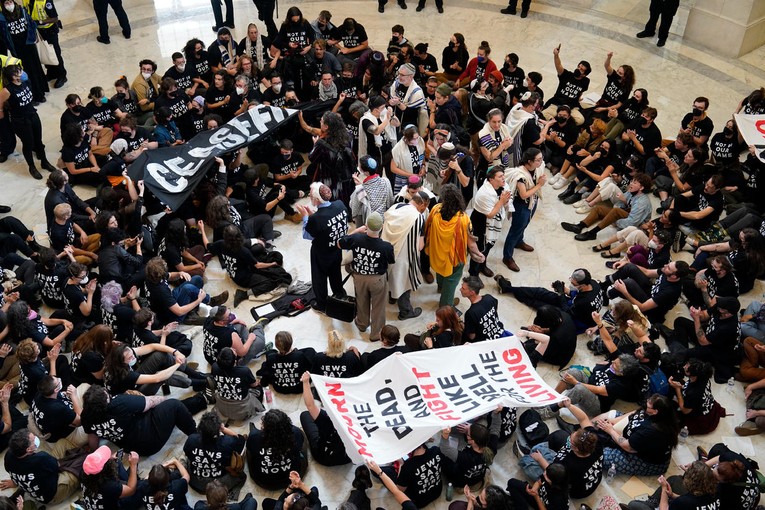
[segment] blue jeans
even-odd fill
[[[511,224],[505,240],[503,251],[503,259],[508,259],[512,258],[516,245],[522,242],[525,230],[530,222],[533,212],[528,208],[528,204],[522,200],[516,199],[513,203],[515,210],[512,214]]]
[[[765,323],[760,323],[753,319],[749,321],[741,323],[741,338],[752,337],[762,342],[765,342]],[[752,301],[747,307],[743,315],[757,315],[759,312],[762,305],[759,301]]]
[[[538,480],[543,475],[544,471],[538,463],[529,455],[523,455],[519,461],[519,465],[529,480]],[[531,452],[537,451],[542,454],[542,455],[548,463],[552,463],[552,462],[556,455],[555,451],[549,448],[548,442],[545,441],[536,445],[531,448]]]
[[[198,298],[199,292],[203,287],[203,278],[197,275],[192,277],[190,281],[185,282],[173,289],[172,294],[179,306],[184,306],[194,301]],[[210,296],[209,294],[205,296],[202,303],[208,304],[210,300]],[[178,316],[178,322],[182,322],[186,315]]]

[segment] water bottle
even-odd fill
[[[266,403],[271,404],[273,403],[273,395],[271,390],[269,386],[264,389],[264,394],[266,402]]]
[[[735,381],[734,377],[730,377],[727,383],[727,392],[730,394],[735,394]]]
[[[452,501],[453,497],[453,484],[449,482],[446,489],[446,493],[445,497],[446,501]]]
[[[616,468],[615,463],[612,463],[609,468],[607,472],[606,481],[607,484],[611,484],[616,474]]]
[[[684,426],[681,430],[679,434],[679,442],[681,443],[685,443],[689,435],[689,431],[687,426]]]

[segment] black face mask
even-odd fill
[[[581,73],[579,69],[576,69],[573,73],[574,77],[577,78],[581,77],[582,74]]]
[[[702,115],[703,113],[702,109],[694,108],[692,110],[692,114],[694,117],[698,117]]]
[[[726,127],[724,127],[723,132],[724,136],[729,137],[733,134],[733,130],[730,128]]]
[[[556,116],[555,119],[558,124],[564,124],[569,119],[561,116]]]
[[[450,41],[448,45],[451,49],[452,48],[455,46],[455,43],[451,41]]]
[[[82,106],[82,105],[78,105],[74,107],[73,110],[75,113],[80,114],[85,111],[85,107]]]
[[[127,94],[125,93],[118,93],[117,96],[122,99],[125,99],[127,96]]]

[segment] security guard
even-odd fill
[[[58,66],[47,66],[47,72],[46,76],[48,80],[56,80],[53,88],[61,88],[67,81],[67,73],[65,68],[59,41],[58,33],[62,26],[57,13],[53,0],[26,0],[26,7],[32,18],[38,24],[38,28],[41,38],[53,46],[59,62]]]

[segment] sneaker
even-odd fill
[[[235,308],[243,301],[247,300],[248,296],[247,291],[242,290],[238,288],[235,292],[233,303],[233,307]]]
[[[553,185],[553,189],[558,190],[563,188],[569,185],[571,181],[570,179],[566,178],[561,178]]]
[[[563,295],[565,292],[565,285],[563,281],[557,280],[552,283],[552,287],[555,292],[560,295]]]
[[[575,212],[579,214],[587,214],[591,211],[591,207],[589,205],[585,204],[585,205],[575,208]]]
[[[216,296],[212,297],[209,304],[212,307],[220,305],[225,304],[229,297],[229,294],[227,290],[226,290]]]
[[[583,206],[587,204],[586,200],[582,199],[572,204],[575,208],[578,208]]]
[[[249,332],[253,332],[254,330],[259,328],[259,327],[264,329],[270,322],[270,319],[269,319],[265,317],[261,317],[263,318],[259,318],[249,329]]]
[[[740,436],[748,436],[760,434],[761,432],[754,421],[748,420],[743,422],[734,428],[735,433]]]
[[[698,445],[696,449],[697,453],[697,459],[701,461],[705,461],[708,460],[708,452],[703,447],[699,446]]]
[[[513,446],[513,450],[517,458],[523,457],[522,456],[530,454],[531,449],[526,446],[527,445],[522,445],[520,441],[516,439]]]
[[[687,236],[681,231],[677,230],[675,233],[673,242],[672,247],[672,251],[677,254],[681,249],[682,245],[683,247]]]
[[[398,317],[399,320],[406,320],[418,317],[422,314],[422,308],[418,307],[415,307],[412,311],[405,315],[399,314]]]

